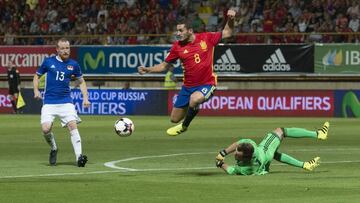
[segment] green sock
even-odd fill
[[[302,168],[303,166],[304,162],[298,160],[293,157],[291,157],[291,156],[284,153],[282,153],[276,152],[274,158],[276,160],[283,163],[297,167]]]
[[[317,138],[317,131],[311,131],[301,128],[284,128],[285,136],[285,137],[300,138],[308,137],[311,138]]]

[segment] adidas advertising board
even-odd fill
[[[220,58],[215,58],[214,67],[214,71],[217,72],[240,72],[241,68],[240,64],[238,64],[231,50],[231,48],[228,48],[224,51],[226,52],[221,52]]]
[[[219,73],[226,72],[251,73],[274,72],[282,72],[286,73],[290,72],[309,73],[314,73],[314,46],[305,44],[293,45],[253,45],[219,45],[215,48],[214,63],[214,70]]]
[[[291,70],[291,66],[288,64],[287,63],[282,53],[280,48],[279,48],[268,58],[270,59],[267,59],[265,64],[263,66],[263,70],[266,72],[290,72]]]

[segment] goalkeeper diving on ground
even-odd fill
[[[316,157],[308,161],[303,162],[287,154],[283,153],[278,150],[281,142],[285,137],[298,138],[313,138],[321,140],[326,140],[328,136],[329,126],[329,122],[325,122],[320,130],[312,131],[302,128],[277,128],[271,132],[270,131],[258,146],[252,139],[241,139],[222,150],[219,153],[216,157],[216,166],[231,175],[263,175],[269,173],[270,169],[270,164],[273,159],[283,163],[310,171],[314,170],[320,163],[320,157]],[[229,165],[224,162],[226,156],[232,153],[234,154],[235,161],[235,165]]]

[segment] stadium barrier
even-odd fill
[[[286,117],[360,117],[360,90],[274,90],[217,90],[215,94],[211,99],[200,106],[200,115],[207,116],[250,116],[273,117],[279,116]],[[89,99],[92,105],[88,108],[82,108],[82,98],[81,93],[78,89],[74,89],[71,94],[74,100],[75,106],[79,114],[86,115],[168,115],[177,96],[177,91],[155,90],[147,90],[89,89]],[[40,114],[42,102],[33,98],[33,89],[22,89],[21,92],[25,101],[26,106],[21,109],[24,114]],[[0,113],[11,113],[12,109],[7,89],[0,88]]]
[[[360,74],[355,74],[360,63],[360,52],[357,45],[345,44],[319,44],[313,45],[301,44],[293,45],[289,44],[281,45],[238,45],[220,45],[215,49],[214,56],[214,70],[217,72],[219,81],[274,81],[278,80],[299,81],[317,80],[324,81],[358,81],[360,78]],[[91,81],[113,81],[126,80],[159,81],[163,80],[164,74],[154,74],[139,76],[136,72],[139,65],[150,66],[156,64],[164,59],[168,52],[170,45],[138,45],[134,46],[76,46],[72,47],[72,53],[71,57],[77,59],[87,79]],[[8,61],[13,61],[20,72],[24,81],[31,81],[34,73],[44,58],[54,54],[56,49],[52,46],[0,46],[0,81],[6,81],[6,65]],[[178,79],[182,79],[182,68],[175,68],[175,74]],[[180,67],[179,62],[175,67]]]
[[[253,45],[242,45],[238,44],[230,45],[222,45],[215,47],[214,58],[214,70],[220,75],[227,73],[238,75],[245,73],[289,72],[306,73],[314,73],[314,64],[317,73],[358,73],[355,69],[360,63],[360,51],[357,44],[290,44],[268,45],[261,44]],[[159,63],[164,60],[170,50],[170,45],[131,45],[127,46],[74,46],[71,50],[71,57],[78,61],[84,74],[110,74],[123,75],[132,74],[137,72],[137,67],[141,65],[148,66],[152,66]],[[0,73],[7,73],[4,68],[9,61],[13,61],[15,65],[22,74],[33,74],[44,58],[55,54],[55,48],[52,46],[0,46]],[[175,73],[182,74],[180,62],[175,63]]]

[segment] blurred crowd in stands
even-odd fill
[[[227,42],[234,43],[287,43],[320,42],[324,43],[337,42],[359,42],[360,0],[74,0],[0,0],[0,45],[35,45],[54,44],[55,37],[45,35],[68,35],[74,44],[108,44],[112,45],[125,44],[148,44],[171,43],[174,38],[172,33],[176,30],[176,20],[182,17],[192,18],[195,32],[220,30],[224,25],[227,9],[232,8],[237,11],[235,26],[235,36]]]

